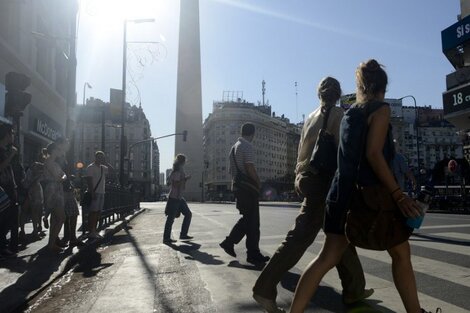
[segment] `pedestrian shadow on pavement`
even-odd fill
[[[356,312],[367,313],[391,313],[395,312],[379,305],[381,301],[372,299],[362,301],[349,305],[342,304],[342,295],[337,292],[334,288],[324,285],[320,285],[310,303],[310,307],[318,307],[333,312],[358,313]],[[300,278],[300,274],[291,272],[287,272],[281,281],[281,286],[285,289],[294,292]]]
[[[248,263],[241,263],[237,260],[233,260],[235,261],[231,261],[228,265],[228,267],[238,268],[256,271],[260,271],[264,268],[265,264],[265,263],[254,264]]]
[[[6,312],[14,311],[20,311],[20,307],[27,306],[26,300],[30,294],[39,289],[50,279],[53,273],[57,271],[61,263],[70,253],[52,254],[44,247],[38,251],[35,255],[32,255],[30,261],[25,264],[23,263],[19,266],[23,266],[25,265],[23,274],[14,283],[3,289],[0,293],[0,308]],[[10,261],[17,261],[15,258]]]
[[[109,267],[113,265],[113,263],[101,263],[101,258],[102,260],[101,254],[94,249],[89,249],[88,253],[83,253],[78,257],[77,262],[77,266],[73,271],[77,273],[82,273],[83,277],[88,278],[95,276],[102,270]]]
[[[186,241],[179,245],[172,244],[168,244],[168,246],[175,250],[187,255],[185,259],[197,261],[207,265],[219,265],[224,264],[224,262],[216,258],[216,256],[200,250],[201,245],[191,241]]]

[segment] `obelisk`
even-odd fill
[[[202,108],[201,73],[200,38],[199,17],[199,0],[180,0],[180,20],[177,83],[176,124],[176,133],[181,133],[185,130],[188,130],[187,140],[183,142],[183,136],[175,136],[175,154],[182,153],[186,155],[187,161],[185,168],[186,173],[191,175],[191,179],[187,181],[184,196],[188,201],[201,201],[202,195],[203,151]]]

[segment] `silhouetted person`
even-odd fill
[[[228,255],[235,257],[234,245],[238,244],[246,235],[247,261],[250,263],[266,263],[270,258],[262,255],[259,250],[260,228],[259,195],[254,194],[247,190],[233,186],[233,190],[236,200],[236,206],[242,216],[234,226],[230,233],[220,245]],[[234,181],[239,171],[244,175],[248,177],[257,188],[260,189],[260,181],[254,165],[254,155],[252,142],[255,134],[255,126],[250,123],[245,123],[241,129],[241,136],[233,146],[230,155],[230,172]]]
[[[314,241],[323,224],[325,208],[325,201],[332,177],[332,175],[321,174],[318,170],[310,165],[310,160],[321,128],[325,119],[326,131],[333,135],[337,146],[339,138],[339,127],[343,114],[343,109],[335,106],[341,95],[341,88],[339,82],[331,77],[325,77],[318,86],[318,96],[320,100],[320,107],[310,114],[303,127],[298,150],[295,186],[297,193],[304,196],[301,208],[293,226],[258,278],[253,288],[253,297],[268,313],[285,312],[277,306],[276,301],[278,284],[282,278],[300,259],[306,250]],[[372,294],[372,289],[364,290],[365,282],[363,270],[354,246],[349,246],[337,267],[343,288],[343,301],[348,304],[364,299]]]
[[[178,154],[175,158],[173,165],[172,171],[168,179],[170,186],[169,196],[165,210],[165,214],[167,215],[163,237],[163,242],[167,244],[175,242],[171,237],[172,226],[175,218],[182,214],[184,217],[180,234],[180,239],[186,240],[194,238],[188,235],[188,232],[192,217],[192,213],[182,195],[185,188],[186,181],[192,177],[184,172],[184,166],[186,162],[186,156],[182,154]]]

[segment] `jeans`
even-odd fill
[[[314,241],[323,224],[325,208],[325,200],[329,186],[328,181],[318,177],[309,177],[308,192],[303,193],[307,195],[304,199],[299,214],[296,219],[293,227],[288,233],[286,237],[263,270],[256,282],[252,291],[256,294],[269,299],[275,300],[277,296],[277,285],[285,274],[300,260],[306,250]],[[343,295],[354,298],[361,295],[364,291],[365,281],[363,270],[356,251],[353,246],[349,246],[338,265],[336,266],[342,283],[343,291]]]
[[[171,238],[171,233],[173,224],[176,217],[180,211],[184,217],[181,229],[180,236],[187,236],[192,217],[192,213],[189,208],[184,198],[179,200],[170,198],[168,204],[170,204],[170,201],[175,203],[170,207],[166,209],[167,218],[164,231],[163,240],[167,240]]]
[[[226,240],[230,244],[238,244],[246,235],[246,246],[248,255],[255,255],[259,253],[260,227],[260,215],[258,198],[246,193],[242,191],[236,191],[235,195],[237,202],[237,206],[242,216],[234,226]]]

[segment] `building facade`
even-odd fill
[[[271,111],[271,107],[267,105],[256,106],[252,103],[240,99],[233,101],[213,102],[213,112],[204,121],[204,159],[206,166],[203,182],[206,189],[207,199],[226,199],[232,197],[231,191],[231,175],[229,171],[230,163],[229,156],[231,147],[240,136],[241,126],[247,122],[254,123],[256,130],[255,137],[253,143],[255,154],[255,167],[266,192],[262,195],[266,198],[276,198],[281,191],[293,190],[293,180],[301,127],[290,123],[288,119],[283,116],[277,117]]]
[[[116,179],[120,164],[121,138],[121,117],[113,112],[113,105],[98,99],[90,98],[87,103],[76,108],[77,124],[75,131],[75,160],[88,164],[94,161],[94,152],[101,150],[106,153],[107,161],[115,168],[115,175],[111,175],[110,179]],[[144,199],[151,200],[156,197],[159,177],[159,152],[157,144],[151,138],[150,125],[141,107],[126,105],[126,121],[125,134],[127,141],[125,172],[134,191],[141,193]]]
[[[27,90],[32,96],[32,101],[26,108],[21,119],[19,139],[21,156],[26,167],[35,160],[41,148],[60,137],[65,136],[66,124],[68,111],[67,104],[72,105],[70,98],[75,99],[75,66],[72,41],[75,36],[77,6],[75,1],[43,0],[26,0],[24,1],[0,1],[0,121],[9,123],[10,121],[4,118],[5,96],[5,75],[11,71],[24,74],[31,78],[31,85]]]

